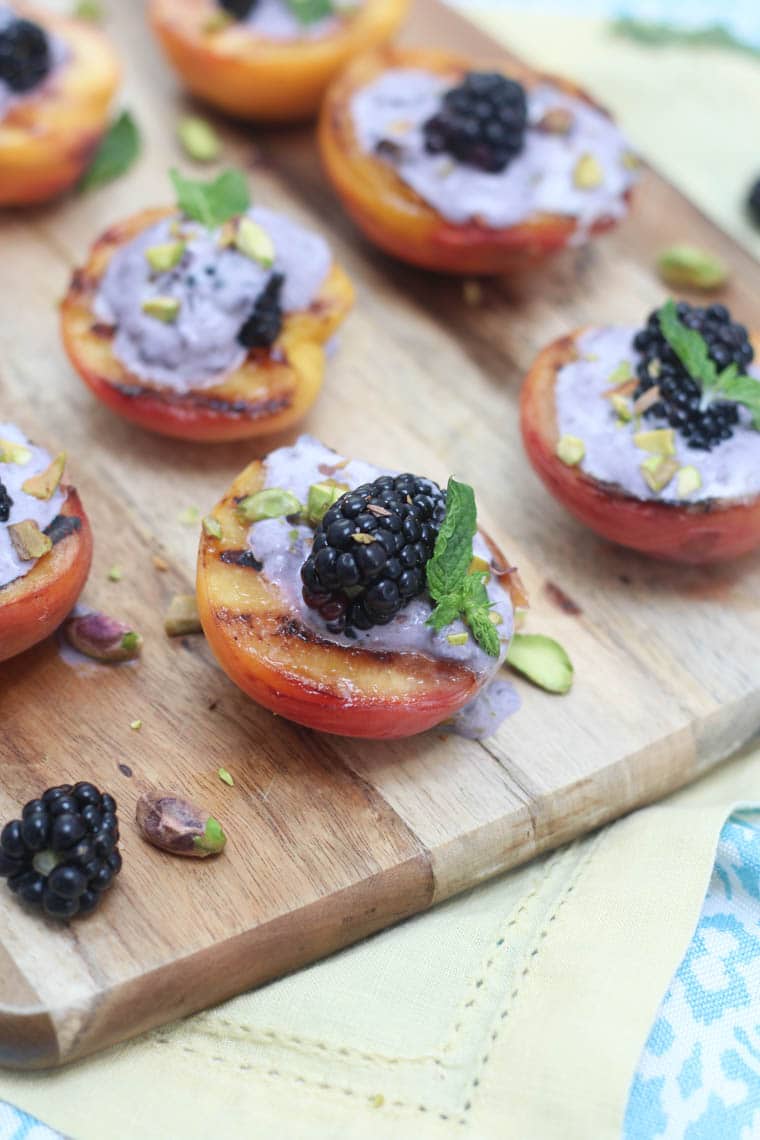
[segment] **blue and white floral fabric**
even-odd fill
[[[0,1103],[0,1140],[63,1140],[58,1134],[34,1119],[14,1108]]]
[[[711,882],[695,935],[663,1001],[641,1057],[631,1091],[625,1122],[624,1140],[754,1140],[760,1136],[760,812],[735,814],[723,828]]]

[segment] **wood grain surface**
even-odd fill
[[[108,188],[48,208],[0,217],[4,285],[0,295],[0,412],[52,447],[64,446],[94,528],[97,554],[85,601],[133,623],[146,637],[140,666],[72,668],[52,640],[0,668],[0,813],[5,820],[47,785],[88,777],[115,793],[122,812],[124,871],[103,907],[88,921],[62,928],[25,912],[0,890],[0,1063],[20,1067],[54,1066],[234,994],[332,951],[670,791],[730,754],[760,728],[760,560],[707,570],[670,568],[606,546],[565,516],[528,469],[519,443],[516,404],[521,377],[544,342],[582,323],[640,320],[663,295],[651,269],[655,252],[677,236],[722,253],[735,270],[725,296],[739,317],[759,328],[760,268],[655,173],[646,172],[632,218],[614,235],[518,280],[484,281],[480,304],[464,304],[462,283],[412,271],[373,252],[350,225],[321,174],[311,132],[249,130],[220,122],[228,158],[249,168],[257,200],[287,211],[326,231],[360,293],[308,429],[343,453],[445,479],[451,471],[476,486],[486,522],[521,571],[532,595],[531,629],[559,637],[573,656],[578,679],[571,696],[556,699],[520,683],[523,709],[482,745],[434,733],[391,744],[323,737],[272,717],[236,691],[216,665],[201,637],[172,641],[163,636],[163,615],[172,593],[192,589],[197,532],[177,517],[189,505],[207,511],[245,463],[272,444],[186,445],[152,437],[116,419],[92,399],[64,360],[55,310],[71,273],[100,229],[137,209],[170,200],[165,167],[181,160],[173,135],[178,113],[188,105],[149,39],[138,4],[112,4],[111,29],[127,66],[127,99],[146,131],[145,155],[132,174]],[[132,822],[136,797],[154,783],[179,789],[219,816],[231,839],[224,857],[204,863],[175,861],[142,843]],[[499,49],[435,0],[419,0],[406,39],[494,57]],[[234,774],[234,788],[220,783],[220,764]],[[159,574],[151,559],[160,552],[171,568]],[[118,584],[106,578],[112,564],[124,569]]]

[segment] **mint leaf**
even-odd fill
[[[446,513],[437,538],[433,555],[427,566],[427,585],[432,598],[437,604],[427,622],[438,632],[461,617],[469,627],[477,644],[489,655],[498,657],[500,650],[500,638],[489,616],[491,605],[485,583],[486,575],[483,571],[470,573],[469,568],[473,558],[473,541],[477,528],[477,512],[474,493],[470,486],[450,478],[447,489]]]
[[[727,369],[719,378],[717,393],[724,398],[747,407],[752,415],[754,428],[760,431],[760,380],[744,375],[737,375],[725,376],[731,369]]]
[[[670,298],[658,311],[658,319],[662,333],[690,376],[704,388],[713,388],[718,380],[717,368],[709,355],[707,345],[700,333],[685,326],[678,315],[676,303]]]
[[[113,122],[104,136],[89,167],[80,180],[78,189],[85,190],[105,184],[121,176],[132,166],[140,153],[141,141],[139,130],[135,121],[130,112],[125,110]]]
[[[240,171],[232,169],[226,171],[210,182],[197,181],[185,178],[178,170],[172,169],[170,174],[176,193],[178,206],[187,217],[211,229],[217,228],[232,218],[244,214],[251,204],[249,188],[246,178]]]
[[[286,0],[287,5],[301,23],[308,24],[315,22],[332,14],[334,10],[332,0]]]
[[[439,602],[448,595],[456,595],[468,572],[473,555],[472,541],[477,530],[477,513],[473,489],[469,485],[457,482],[452,476],[448,483],[447,490],[446,513],[437,538],[433,555],[427,566],[427,582],[429,591],[435,602]]]

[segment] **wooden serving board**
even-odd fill
[[[147,133],[146,154],[132,175],[102,191],[0,220],[4,288],[0,297],[0,417],[17,418],[36,438],[70,450],[70,468],[93,522],[97,554],[85,601],[133,623],[146,637],[140,666],[71,668],[53,640],[0,668],[0,813],[5,820],[47,785],[89,777],[116,794],[122,810],[124,871],[106,903],[88,922],[63,928],[25,913],[5,890],[0,891],[0,1063],[20,1067],[57,1065],[235,994],[346,945],[682,785],[734,751],[760,728],[760,562],[756,557],[722,569],[673,569],[606,546],[573,522],[546,494],[523,459],[515,413],[520,380],[537,350],[549,339],[585,322],[637,322],[663,296],[651,270],[655,252],[676,234],[720,252],[735,270],[726,297],[739,317],[759,327],[760,268],[662,179],[647,171],[632,217],[618,233],[523,279],[483,282],[481,303],[465,304],[462,283],[410,270],[375,253],[355,232],[321,174],[310,131],[251,132],[221,123],[229,158],[249,167],[257,199],[293,212],[329,233],[337,255],[356,280],[359,296],[308,429],[342,452],[444,479],[452,471],[475,486],[493,532],[524,575],[534,602],[530,628],[559,637],[574,658],[578,680],[570,696],[556,699],[521,683],[522,711],[484,744],[435,734],[391,744],[326,738],[277,719],[239,694],[218,668],[201,637],[172,642],[163,635],[162,618],[172,593],[192,589],[197,532],[177,519],[188,505],[208,510],[246,462],[272,445],[188,446],[152,437],[116,419],[89,396],[63,357],[55,308],[72,271],[99,230],[134,210],[169,199],[166,166],[179,159],[173,129],[184,100],[151,43],[137,4],[112,4],[112,30],[128,69],[127,98]],[[142,843],[132,823],[136,798],[150,784],[182,789],[220,817],[231,839],[225,857],[204,864],[175,861]],[[490,57],[498,53],[492,42],[434,0],[419,0],[406,38]],[[223,764],[235,777],[229,788],[216,775]],[[106,578],[114,563],[124,568],[121,583]],[[153,554],[166,557],[170,571],[156,572]]]

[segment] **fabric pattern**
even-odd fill
[[[625,1140],[749,1140],[760,1135],[760,1011],[756,1000],[760,990],[760,814],[735,815],[723,828],[710,887],[695,935],[665,997],[645,1047],[632,1088],[625,1121]]]
[[[11,1106],[0,1103],[0,1140],[63,1140],[59,1133],[54,1132],[43,1124]]]

